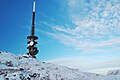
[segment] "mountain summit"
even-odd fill
[[[41,62],[38,60],[31,57],[27,55],[20,55],[18,56],[8,52],[0,52],[0,80],[120,80],[120,70],[113,71],[109,71],[108,74],[109,75],[101,75],[92,73],[88,73],[82,72],[81,71],[77,69],[73,69],[63,66],[61,66],[49,63]]]

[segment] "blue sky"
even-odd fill
[[[120,52],[120,1],[118,0],[65,0],[36,0],[36,34],[39,38],[38,42],[38,46],[40,51],[38,55],[37,56],[38,59],[42,61],[46,61],[57,64],[70,67],[73,68],[78,68],[82,70],[83,71],[96,72],[103,73],[108,70],[115,69],[119,69],[120,67],[120,58],[119,60]],[[31,34],[30,33],[31,24],[32,8],[32,4],[33,0],[18,0],[20,1],[12,0],[1,0],[0,5],[0,14],[1,12],[0,19],[1,17],[0,24],[0,36],[1,34],[0,41],[0,50],[4,51],[8,51],[17,54],[23,54],[27,52],[27,41],[26,37]]]

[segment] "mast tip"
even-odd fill
[[[33,7],[33,12],[35,12],[35,0],[34,0]]]

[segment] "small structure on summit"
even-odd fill
[[[35,35],[35,2],[34,0],[33,7],[32,20],[32,26],[31,31],[31,35],[27,37],[28,41],[27,43],[28,45],[27,50],[28,48],[29,52],[27,54],[33,57],[34,58],[36,58],[35,54],[36,55],[39,51],[37,48],[37,41],[35,41],[39,38],[36,36]]]

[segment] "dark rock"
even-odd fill
[[[38,76],[37,75],[35,72],[34,74],[30,74],[29,76],[34,78]]]
[[[9,78],[5,78],[5,80],[9,80]]]
[[[20,71],[23,71],[25,69],[21,68],[20,67]]]
[[[44,70],[44,68],[40,68],[43,70]]]
[[[27,79],[27,80],[31,80],[28,76]]]
[[[6,61],[6,63],[5,64],[9,67],[13,67],[12,61]]]

